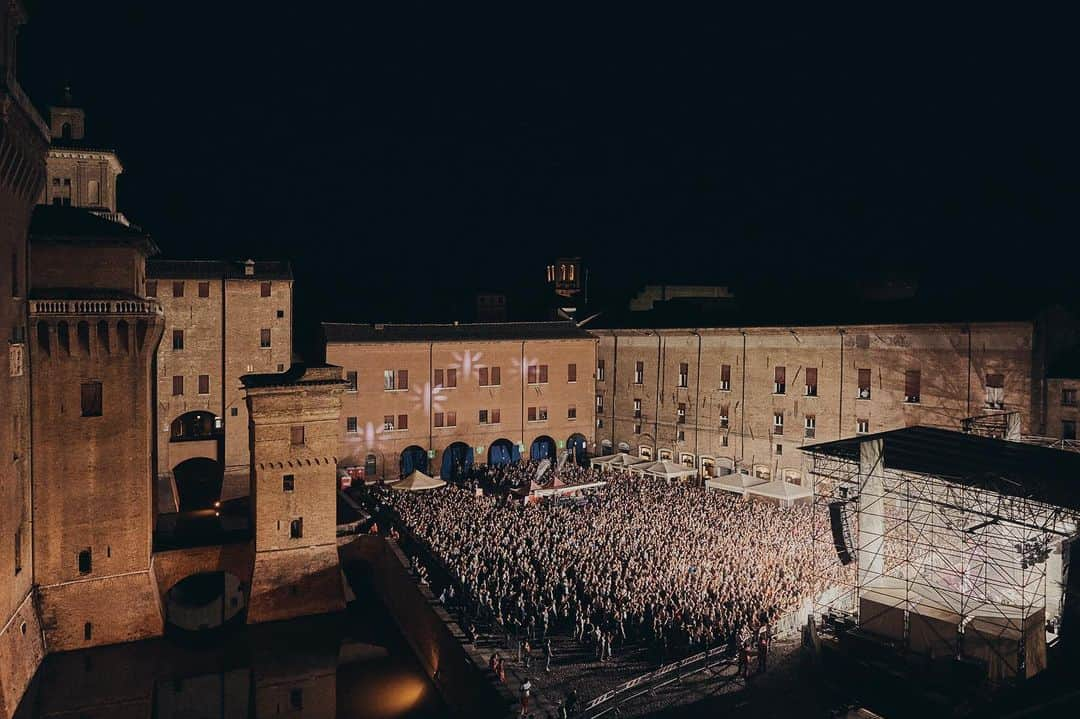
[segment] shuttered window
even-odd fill
[[[397,429],[402,430],[408,429],[408,414],[398,414],[398,420]]]
[[[528,407],[527,411],[527,415],[528,421],[536,421],[537,416],[536,407]]]
[[[818,374],[818,368],[809,367],[805,369],[806,385],[806,396],[817,396]]]
[[[303,445],[305,442],[305,429],[303,425],[299,425],[297,426],[292,426],[290,430],[290,440],[292,445]]]
[[[184,376],[172,376],[172,396],[180,396],[184,394]]]
[[[260,296],[265,298],[271,296],[271,287],[272,287],[270,282],[262,282],[260,285]]]
[[[456,427],[456,411],[446,412],[446,426],[451,427]]]
[[[731,369],[730,365],[724,364],[721,367],[720,389],[725,391],[730,390],[731,373]]]
[[[93,417],[102,416],[102,384],[99,382],[86,382],[81,384],[81,415],[84,417]]]
[[[871,370],[867,368],[860,368],[858,371],[858,393],[857,397],[860,399],[869,399],[871,396]]]
[[[786,367],[782,366],[776,366],[774,370],[774,393],[779,394],[784,394],[786,391]]]
[[[499,424],[501,421],[501,409],[492,409],[491,412],[491,422],[494,424]]]
[[[443,369],[436,369],[432,372],[434,376],[433,383],[435,387],[444,387],[444,373]]]
[[[539,366],[539,383],[548,383],[548,367],[545,363]]]
[[[444,427],[445,423],[445,417],[443,412],[434,412],[434,427]]]
[[[538,369],[536,365],[529,365],[527,369],[527,380],[528,384],[536,384],[538,376]]]
[[[916,403],[920,401],[921,383],[921,374],[920,370],[907,370],[905,373],[905,401],[911,403]]]
[[[478,369],[478,381],[480,386],[488,386],[489,382],[489,369],[486,367],[482,367]]]
[[[454,368],[450,368],[446,370],[446,387],[453,388],[457,388],[457,370]]]
[[[401,390],[407,390],[409,387],[408,374],[408,370],[398,370],[397,375],[397,384],[396,389]]]
[[[210,379],[209,375],[198,375],[198,394],[209,394],[210,390]]]
[[[501,372],[500,367],[494,365],[491,369],[491,374],[490,381],[491,385],[496,386],[501,385]]]
[[[210,282],[198,282],[198,297],[203,298],[208,298],[210,291]]]
[[[569,363],[567,366],[567,382],[576,382],[577,378],[576,363]]]

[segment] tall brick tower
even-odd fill
[[[0,437],[0,719],[12,715],[44,652],[31,596],[32,582],[30,423],[29,418],[30,375],[26,350],[27,230],[33,205],[44,183],[48,129],[16,80],[16,32],[25,19],[21,1],[0,5],[0,269]]]
[[[35,210],[30,231],[32,253],[29,306],[33,464],[33,501],[34,579],[39,589],[39,608],[49,652],[144,638],[162,632],[162,612],[150,570],[152,539],[153,360],[164,322],[159,302],[145,296],[145,261],[157,248],[145,233],[76,207],[41,205]]]
[[[251,452],[251,504],[255,557],[247,620],[254,623],[341,610],[346,606],[336,544],[337,460],[341,399],[345,387],[341,367],[293,365],[286,373],[254,374],[240,377],[246,392],[249,417]]]

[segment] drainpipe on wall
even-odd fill
[[[694,412],[695,426],[694,452],[696,464],[700,465],[699,450],[700,414],[700,376],[702,345],[702,336],[698,330],[694,330],[693,333],[698,339],[697,362],[695,385],[695,408]]]
[[[741,389],[740,412],[740,447],[738,464],[742,464],[745,459],[745,431],[746,399],[745,393],[746,381],[746,352],[747,334],[745,330],[740,330],[742,337],[742,356]]]
[[[659,438],[658,433],[659,413],[663,380],[662,371],[663,363],[662,340],[660,333],[655,331],[658,341],[656,399],[654,419],[654,430],[653,434],[654,444],[654,461],[658,459],[659,451]]]
[[[616,444],[614,441],[616,437],[615,425],[617,420],[616,413],[617,383],[617,372],[618,362],[617,358],[618,346],[618,339],[619,337],[617,333],[613,333],[614,339],[613,361],[611,383],[612,390],[611,411],[612,422],[611,431],[612,453],[616,453]]]
[[[838,430],[837,440],[843,437],[843,404],[844,388],[843,384],[844,368],[844,339],[845,333],[843,328],[838,328],[838,332],[840,340],[840,366],[839,387]]]

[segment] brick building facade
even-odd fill
[[[247,406],[239,377],[246,374],[282,372],[292,364],[292,276],[288,262],[155,260],[148,264],[147,293],[160,301],[165,311],[165,331],[157,354],[156,467],[162,511],[175,511],[178,507],[195,508],[207,495],[227,499],[247,495],[250,461]],[[209,474],[223,486],[215,491],[195,493],[184,482],[205,483]]]
[[[1038,381],[1041,376],[1033,322],[745,328],[592,330],[599,341],[595,398],[597,417],[593,451],[624,451],[683,463],[711,474],[736,467],[800,482],[805,475],[799,445],[919,424],[959,429],[964,417],[1013,410],[1021,416],[1021,431],[1026,434],[1039,424]]]
[[[403,469],[418,468],[435,475],[453,473],[460,464],[487,462],[492,452],[508,452],[508,456],[548,454],[554,457],[577,442],[583,449],[593,432],[593,367],[595,363],[595,339],[569,322],[460,325],[324,325],[327,361],[343,367],[347,381],[340,431],[342,465],[362,467],[369,478],[397,479]]]

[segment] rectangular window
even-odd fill
[[[102,416],[102,383],[98,382],[86,382],[81,384],[81,415],[84,417],[95,417]]]
[[[489,386],[489,369],[486,367],[479,367],[478,370],[478,382],[479,386]]]
[[[172,284],[172,293],[173,297],[178,298],[184,297],[184,281],[174,281]]]
[[[446,413],[446,427],[456,427],[456,411],[450,411]]]
[[[303,445],[305,442],[305,427],[301,424],[296,426],[292,426],[290,430],[290,440],[292,445]]]
[[[172,396],[182,396],[184,393],[184,376],[172,376]]]
[[[728,435],[729,434],[725,433],[721,436],[721,446],[724,447],[728,447],[729,445],[729,440]]]
[[[577,379],[576,363],[569,363],[567,366],[567,379],[568,383],[575,383]]]
[[[409,390],[409,383],[408,370],[402,369],[397,371],[397,382],[396,389],[401,390]]]
[[[210,282],[198,282],[198,297],[203,298],[208,298],[210,289]]]
[[[605,375],[605,359],[598,359],[597,364],[596,377],[597,381],[604,381]]]
[[[596,396],[596,414],[602,414],[604,410],[604,404],[603,395],[598,393]]]
[[[857,419],[857,425],[856,430],[857,434],[864,434],[869,433],[869,419]]]
[[[1005,405],[1004,400],[1004,374],[986,374],[986,401],[987,407],[995,409],[1004,409]]]
[[[236,407],[232,407],[231,409],[230,407],[230,412],[231,416],[238,416],[238,408]]]
[[[1064,406],[1077,406],[1077,398],[1078,394],[1076,389],[1063,389],[1061,403]]]
[[[445,378],[443,369],[439,368],[433,370],[433,383],[434,387],[439,388],[445,386]]]
[[[719,423],[719,428],[725,429],[729,427],[729,405],[725,404],[720,406]]]
[[[688,388],[688,374],[689,370],[688,363],[680,363],[678,378],[678,388]]]
[[[488,410],[479,410],[478,415],[478,422],[481,424],[488,424]]]
[[[210,393],[210,375],[198,375],[198,393],[205,395]]]
[[[446,371],[446,387],[451,388],[457,388],[457,370],[454,368],[448,368]]]
[[[774,372],[774,394],[785,394],[786,390],[786,366],[776,366]]]
[[[92,639],[92,622],[84,622],[84,640],[89,641]]]
[[[90,548],[87,548],[80,551],[77,558],[78,564],[78,570],[80,574],[88,574],[92,572],[92,552]]]
[[[576,419],[576,406],[570,405],[567,410],[567,419]]]
[[[784,426],[784,416],[782,412],[774,413],[773,433],[777,435],[782,435]]]
[[[681,424],[685,423],[686,419],[686,403],[679,403],[677,407],[677,423]]]
[[[540,364],[538,369],[539,371],[539,383],[543,384],[548,382],[548,365],[544,364]]]
[[[642,425],[640,422],[636,422],[634,426],[634,433],[637,434],[641,434],[642,432]]]
[[[264,298],[271,297],[271,282],[260,282],[260,296]]]
[[[548,418],[548,411],[547,407],[538,407],[538,421],[546,421]]]
[[[491,424],[497,424],[501,423],[501,409],[492,409],[491,412]]]
[[[384,390],[388,391],[396,389],[396,374],[394,370],[389,369],[384,371]]]
[[[643,384],[644,372],[644,362],[640,361],[635,362],[634,383],[637,384]]]
[[[1077,436],[1076,431],[1076,421],[1072,420],[1062,420],[1062,440],[1076,440]]]
[[[633,401],[633,412],[635,418],[641,418],[642,414],[642,400],[636,397]]]
[[[358,392],[358,373],[355,371],[348,371],[346,374],[346,391],[351,392]]]
[[[385,415],[383,427],[384,431],[393,431],[395,428],[395,419],[393,415]]]
[[[809,367],[805,371],[805,395],[809,397],[817,396],[818,392],[818,369]]]
[[[435,412],[433,417],[434,421],[434,426],[440,428],[445,426],[445,417],[443,412]]]
[[[537,421],[537,414],[536,407],[527,407],[527,417],[528,421]]]
[[[921,370],[905,370],[905,402],[910,403],[919,403],[921,392]]]
[[[303,537],[303,518],[298,518],[291,521],[290,526],[290,539],[298,539]]]
[[[867,368],[860,368],[858,371],[858,390],[857,399],[871,399],[871,370]]]
[[[501,386],[501,370],[499,366],[493,366],[491,369],[490,385],[495,386]]]
[[[535,365],[528,365],[527,370],[527,384],[538,384],[538,367]]]
[[[283,492],[290,492],[294,491],[295,477],[293,474],[283,475],[282,482],[283,480]]]
[[[816,431],[816,415],[806,415],[804,421],[805,433],[805,437],[811,439],[815,437]]]
[[[172,335],[172,350],[184,350],[184,330],[180,329],[174,329]]]
[[[730,391],[731,387],[731,369],[730,365],[725,364],[721,366],[721,376],[719,389],[722,391]]]
[[[157,281],[148,280],[146,283],[146,293],[148,297],[157,297],[158,289],[158,285]]]
[[[348,433],[357,433],[358,427],[357,417],[353,416],[349,416],[347,419],[347,425],[346,429]]]
[[[677,442],[681,442],[685,441],[685,431],[681,429],[677,431]]]
[[[271,347],[271,330],[266,328],[260,330],[260,348],[267,348]]]
[[[408,430],[408,414],[398,414],[398,423],[397,428],[400,430]]]

